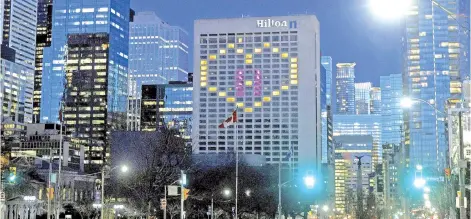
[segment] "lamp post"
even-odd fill
[[[101,180],[102,183],[101,188],[101,211],[100,218],[103,219],[104,219],[104,208],[105,188],[104,190],[105,184],[105,177],[106,169],[109,169],[108,173],[110,173],[114,170],[120,167],[122,172],[124,173],[128,171],[128,167],[126,166],[116,166],[112,168],[108,167],[110,166],[104,165],[101,172],[102,179]]]

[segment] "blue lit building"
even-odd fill
[[[141,126],[140,131],[155,131],[161,128],[178,129],[182,137],[187,140],[191,139],[193,104],[193,87],[192,83],[177,81],[175,82],[169,82],[169,84],[155,85],[142,85],[142,91],[141,114],[140,116],[141,120],[140,124]]]
[[[373,162],[375,165],[381,162],[381,156],[382,150],[380,146],[381,142],[381,115],[371,115],[364,114],[360,115],[333,115],[333,132],[334,140],[336,136],[351,135],[371,135],[373,138],[373,145],[372,150]],[[336,144],[336,142],[333,143]]]
[[[332,80],[332,61],[331,57],[327,56],[322,56],[321,61],[322,66],[321,69],[321,81],[320,85],[321,95],[321,128],[322,134],[321,138],[322,150],[322,164],[331,163],[333,160],[332,135],[332,122],[331,99],[330,91]]]
[[[356,63],[337,63],[336,88],[336,114],[355,114],[355,85],[354,81],[355,77],[355,67]]]
[[[140,97],[141,86],[148,84],[165,84],[171,81],[187,81],[188,77],[188,62],[189,58],[188,53],[188,33],[179,27],[171,26],[163,21],[153,12],[138,12],[130,26],[130,40],[129,63],[130,75],[136,82],[138,94]]]
[[[326,87],[325,85],[326,91],[326,100],[328,104],[332,106],[332,57],[330,56],[321,56],[321,65],[325,68],[326,72]]]
[[[440,6],[430,1],[411,1],[412,6],[405,20],[404,50],[403,54],[405,66],[403,74],[404,82],[404,95],[423,100],[428,103],[416,101],[410,110],[405,111],[404,126],[406,146],[409,150],[410,166],[420,164],[424,167],[424,171],[432,174],[441,175],[446,165],[447,150],[448,146],[444,115],[437,113],[434,107],[440,111],[445,112],[447,102],[453,104],[459,102],[461,95],[461,82],[464,78],[469,77],[469,37],[467,33],[469,29],[469,1],[463,0],[451,0],[449,1],[438,1]],[[443,8],[447,9],[451,13],[460,15],[452,19]]]
[[[129,34],[130,10],[130,0],[62,0],[53,2],[52,29],[52,37],[51,46],[44,49],[42,84],[41,95],[42,93],[40,118],[42,123],[51,122],[58,122],[59,110],[60,102],[64,93],[65,75],[65,65],[67,62],[66,52],[68,35],[72,34],[95,33],[105,33],[109,35],[109,55],[107,58],[107,112],[108,117],[116,117],[120,114],[125,114],[127,97]]]
[[[380,76],[381,96],[381,122],[382,127],[381,130],[381,144],[391,144],[400,145],[402,138],[402,133],[401,131],[403,123],[403,110],[400,104],[401,100],[403,96],[403,89],[402,74],[392,74],[388,76]]]

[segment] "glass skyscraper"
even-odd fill
[[[373,162],[375,165],[381,162],[381,155],[382,151],[381,147],[381,115],[333,115],[333,132],[334,140],[336,136],[351,135],[371,135],[373,138],[373,145],[372,150]],[[336,143],[334,141],[334,146]]]
[[[188,81],[188,45],[189,37],[187,32],[179,27],[169,25],[156,16],[155,12],[140,12],[134,17],[134,21],[130,25],[130,38],[129,65],[130,75],[136,82],[137,90],[139,96],[141,91],[141,86],[147,84],[165,84],[171,81]]]
[[[440,6],[431,1],[411,1],[412,6],[405,20],[404,52],[405,68],[403,73],[405,91],[404,95],[423,100],[428,103],[416,101],[411,109],[406,111],[404,128],[406,146],[409,150],[411,167],[420,164],[424,167],[424,171],[436,175],[442,174],[446,164],[448,143],[446,138],[445,115],[436,112],[435,108],[442,112],[446,111],[446,104],[459,102],[461,94],[461,80],[469,76],[469,1],[463,0],[438,0],[437,2]],[[447,13],[459,14],[453,17]],[[442,9],[446,8],[449,12]]]
[[[356,63],[337,63],[336,88],[336,110],[337,114],[355,114],[355,85],[354,81],[355,77],[355,68]]]
[[[327,56],[322,56],[321,59],[321,112],[321,118],[322,134],[321,138],[322,146],[322,163],[325,164],[330,163],[333,159],[332,133],[332,122],[331,99],[330,91],[332,80],[332,61],[331,57]]]
[[[379,87],[372,87],[370,93],[370,114],[381,114],[381,88]]]
[[[62,0],[53,2],[53,14],[52,37],[51,46],[44,49],[43,67],[41,109],[41,122],[58,122],[60,102],[64,93],[65,75],[66,54],[67,46],[67,39],[69,34],[95,33],[106,33],[109,37],[109,55],[107,65],[107,100],[108,116],[117,116],[117,114],[125,114],[127,106],[128,59],[129,41],[130,0]]]
[[[325,68],[326,72],[326,100],[329,105],[332,105],[332,73],[333,69],[332,64],[332,57],[330,56],[322,56],[321,59],[321,65]]]
[[[355,108],[356,114],[370,114],[371,94],[370,94],[372,86],[372,82],[364,82],[362,83],[356,83],[354,84],[355,88]]]

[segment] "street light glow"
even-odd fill
[[[400,104],[402,108],[411,108],[413,104],[413,103],[412,99],[408,97],[405,97],[401,99]]]
[[[304,181],[305,185],[309,188],[313,188],[315,183],[315,178],[312,176],[306,176],[305,178],[304,176]]]
[[[417,170],[421,171],[423,168],[423,166],[421,165],[417,165],[416,168]]]
[[[411,0],[370,0],[369,4],[370,8],[371,11],[377,16],[382,17],[388,19],[396,19],[401,17],[406,14],[410,7]]]
[[[425,187],[424,190],[425,193],[430,193],[430,188],[429,187]]]
[[[426,183],[425,179],[421,178],[416,178],[414,182],[414,186],[417,188],[421,188],[424,187],[424,186]]]
[[[124,166],[121,166],[121,172],[126,173],[129,169],[126,165],[122,165]]]
[[[326,205],[325,204],[322,208],[324,212],[327,212],[329,209],[330,208]]]
[[[229,189],[224,189],[223,192],[224,196],[228,197],[229,196],[231,195],[231,190]]]
[[[245,195],[249,197],[251,194],[251,190],[246,190],[245,194],[247,194]]]

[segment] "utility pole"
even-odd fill
[[[464,158],[464,147],[463,138],[462,117],[462,111],[459,111],[459,131],[460,149],[459,170],[459,184],[460,190],[459,201],[460,215],[460,219],[466,219],[467,214],[465,206],[465,198],[466,194],[465,183],[465,173],[467,165],[467,163],[465,159]]]
[[[181,181],[180,185],[181,189],[181,207],[180,218],[183,219],[184,219],[184,188],[185,190],[184,186],[184,182],[185,184],[184,179],[184,173],[182,169],[181,171]]]

